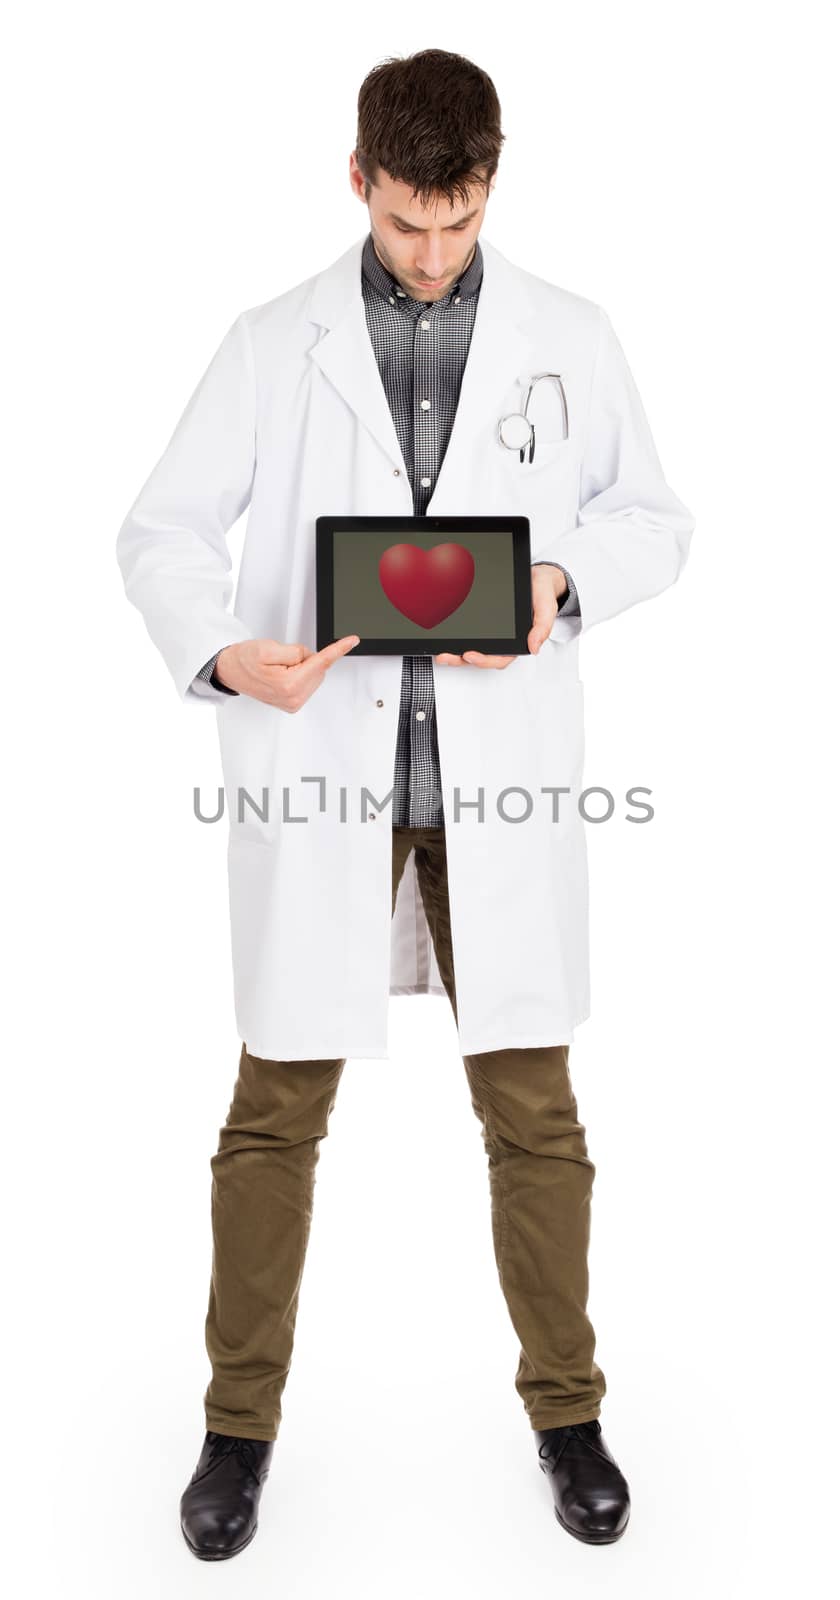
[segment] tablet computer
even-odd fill
[[[351,633],[361,639],[350,655],[461,653],[469,649],[496,654],[528,654],[527,637],[532,625],[530,536],[529,519],[523,516],[322,516],[316,518],[316,579],[317,649]]]

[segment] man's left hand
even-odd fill
[[[557,617],[558,602],[567,591],[568,587],[564,572],[557,567],[547,564],[534,564],[531,569],[532,581],[532,603],[533,623],[527,638],[529,652],[536,655],[546,640]],[[519,658],[515,656],[491,655],[469,649],[461,655],[446,653],[437,654],[434,658],[440,664],[459,666],[471,665],[481,667],[503,669]]]

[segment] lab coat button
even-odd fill
[[[383,707],[384,703],[385,702],[381,699],[377,699],[376,703],[377,707]]]
[[[399,476],[402,470],[398,468],[394,468],[396,469],[393,469],[393,475],[395,476]]]

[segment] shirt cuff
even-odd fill
[[[196,675],[196,679],[200,679],[226,694],[237,696],[238,692],[223,684],[215,675],[215,666],[221,651],[221,649],[201,667]]]

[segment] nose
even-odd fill
[[[417,264],[416,270],[419,276],[427,281],[434,282],[444,277],[446,269],[442,252],[436,252],[432,254],[427,254],[423,261]]]

